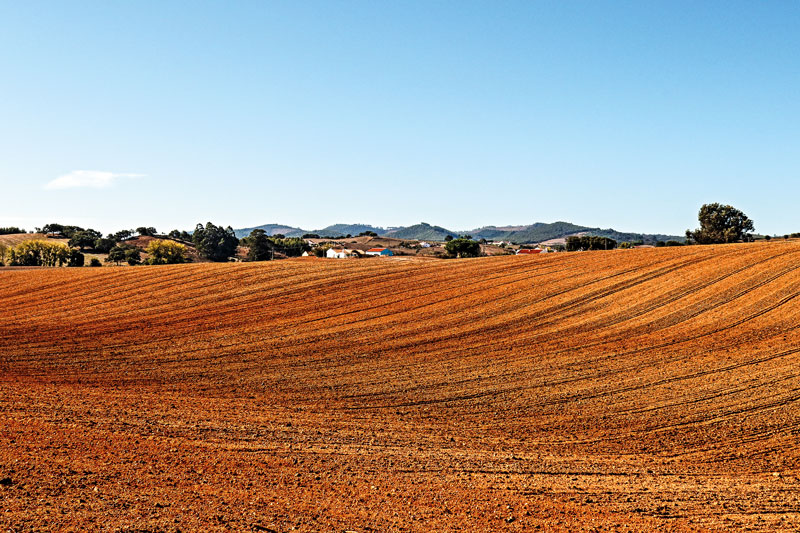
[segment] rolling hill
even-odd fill
[[[641,241],[648,244],[652,244],[658,241],[676,240],[680,242],[684,241],[686,237],[661,234],[649,234],[622,232],[611,229],[605,229],[582,226],[560,221],[552,223],[536,223],[528,226],[499,228],[494,226],[489,226],[465,232],[476,238],[484,238],[488,240],[504,240],[522,244],[529,243],[536,243],[578,234],[588,234],[611,238],[619,242],[630,242]]]
[[[406,227],[398,228],[393,229],[384,233],[385,236],[398,239],[421,240],[443,241],[448,235],[457,237],[458,233],[446,229],[439,226],[433,226],[427,223],[423,222],[418,224]]]
[[[4,529],[94,530],[369,531],[706,531],[710,530],[795,531],[800,527],[800,266],[800,243],[781,242],[432,261],[399,258],[348,260],[299,259],[268,263],[200,264],[132,268],[0,270],[0,489]]]
[[[365,224],[335,224],[313,232],[321,236],[342,237],[346,235],[350,235],[355,236],[363,232],[371,231],[377,233],[378,235],[382,235],[387,231],[383,228],[377,227]]]
[[[265,224],[260,226],[237,229],[234,230],[235,235],[239,238],[247,237],[253,230],[258,229],[264,230],[266,234],[270,236],[274,235],[281,234],[287,237],[299,237],[308,232],[300,228],[278,224]]]
[[[235,229],[237,237],[247,236],[254,229],[263,229],[270,235],[283,234],[289,237],[299,237],[307,233],[313,233],[323,236],[340,237],[349,234],[354,236],[365,231],[373,231],[379,235],[398,239],[443,241],[448,236],[471,235],[474,239],[501,240],[523,244],[536,243],[577,234],[588,234],[608,237],[620,242],[629,242],[640,241],[650,244],[660,241],[675,240],[682,242],[686,239],[682,236],[621,232],[611,229],[593,228],[560,221],[552,223],[536,223],[531,225],[498,227],[490,226],[463,231],[454,231],[438,226],[431,225],[424,222],[411,226],[386,229],[365,224],[335,224],[322,229],[310,231],[298,228],[276,224],[269,224],[252,228]]]

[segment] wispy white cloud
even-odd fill
[[[106,188],[111,186],[118,180],[122,178],[135,178],[145,176],[141,174],[118,173],[102,171],[76,170],[56,178],[44,185],[44,189],[55,189],[78,188],[82,187],[91,188]]]

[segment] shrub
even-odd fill
[[[156,239],[150,242],[145,251],[150,256],[147,260],[147,264],[153,265],[166,264],[174,264],[186,262],[187,257],[186,252],[186,247],[182,244],[173,241]]]
[[[91,259],[89,265],[91,267],[98,267],[102,266],[102,265],[98,258],[94,257],[92,258]]]

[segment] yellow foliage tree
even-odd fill
[[[186,246],[176,242],[168,240],[157,239],[150,242],[145,250],[149,256],[145,263],[152,265],[183,263],[187,261]]]
[[[10,265],[21,266],[62,266],[69,261],[71,250],[68,246],[62,243],[39,240],[28,240],[6,250],[5,255],[8,259]]]

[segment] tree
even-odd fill
[[[107,262],[113,262],[118,265],[125,260],[125,250],[120,246],[116,246],[110,250],[108,255],[106,259]]]
[[[69,237],[68,246],[73,247],[78,246],[82,252],[86,248],[93,248],[96,240],[101,239],[103,234],[93,229],[82,230],[84,229],[79,229],[71,233]]]
[[[12,227],[0,227],[0,235],[26,233],[26,231],[25,230],[18,227]]]
[[[155,239],[149,243],[145,251],[150,256],[147,260],[147,264],[153,265],[172,264],[182,263],[186,262],[187,257],[186,252],[186,247],[182,244],[168,240]]]
[[[481,251],[480,244],[470,238],[460,237],[446,242],[445,247],[448,254],[453,257],[476,257],[480,255]]]
[[[60,224],[54,223],[44,225],[41,229],[41,232],[47,234],[61,234],[64,228],[64,226]]]
[[[307,234],[303,234],[302,237],[304,239],[318,239],[320,238],[319,234],[313,233],[305,233]]]
[[[272,237],[268,239],[274,249],[288,257],[298,257],[302,255],[304,251],[310,250],[311,248],[305,240],[301,238],[278,238]]]
[[[754,231],[754,223],[743,212],[729,205],[723,205],[719,203],[703,204],[698,214],[698,219],[700,223],[700,228],[693,231],[687,229],[686,237],[689,242],[693,241],[699,244],[708,244],[729,243],[752,239],[750,233]]]
[[[192,239],[191,234],[184,230],[184,231],[175,229],[169,232],[168,236],[173,239],[187,241],[191,241]]]
[[[50,242],[42,240],[31,240],[21,242],[16,246],[8,248],[5,253],[10,265],[15,266],[62,266],[70,261],[72,252],[81,253],[71,249],[66,244],[55,242]]]
[[[131,266],[137,265],[141,263],[141,257],[140,250],[135,247],[131,247],[125,251],[125,259],[127,263]]]
[[[251,261],[266,261],[272,259],[274,254],[273,250],[273,246],[263,229],[254,229],[246,239],[249,249],[247,257]]]
[[[204,257],[213,261],[225,261],[230,257],[234,255],[239,241],[236,237],[233,229],[229,226],[223,229],[221,226],[216,226],[209,221],[204,227],[202,224],[197,224],[192,239],[199,253]]]
[[[85,258],[84,254],[77,250],[71,250],[69,255],[68,260],[67,266],[72,267],[80,267],[84,266]]]
[[[447,235],[444,240],[446,241],[444,242],[449,242],[453,240],[455,238],[451,235]]]
[[[98,258],[94,257],[92,257],[89,264],[90,267],[101,267],[102,265]]]
[[[118,265],[123,261],[132,266],[141,263],[141,255],[139,249],[129,244],[119,244],[110,250],[107,258],[106,259],[107,262],[113,262]]]
[[[96,252],[103,253],[108,253],[116,244],[116,242],[111,234],[107,238],[99,238],[95,240],[93,244],[93,248]]]
[[[115,241],[124,241],[128,239],[132,236],[134,232],[130,230],[121,230],[114,234],[112,237]]]
[[[136,232],[141,236],[155,236],[157,232],[155,227],[139,227],[137,229],[136,227]]]
[[[360,233],[359,232],[358,237],[364,236],[375,237],[377,237],[378,236],[376,232],[372,231],[364,231]]]
[[[581,236],[573,236],[566,237],[566,251],[609,250],[613,249],[617,247],[617,242],[614,240],[606,237],[594,236],[589,236],[585,235]],[[631,247],[637,243],[627,243]]]
[[[45,225],[42,229],[42,232],[48,234],[57,234],[68,239],[72,238],[75,233],[85,231],[83,228],[76,226],[56,224],[55,223]],[[101,237],[102,235],[93,230],[89,230]]]

